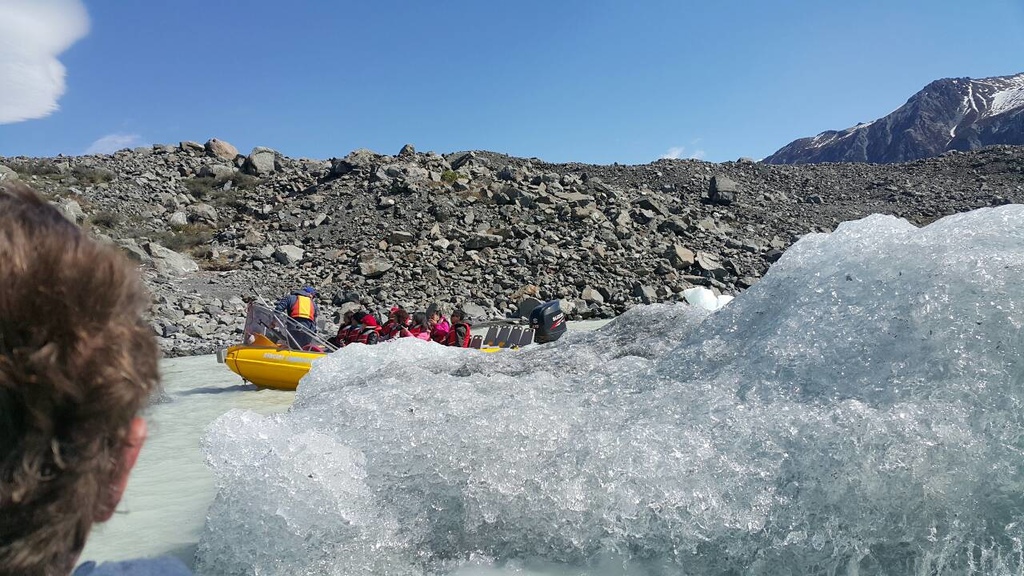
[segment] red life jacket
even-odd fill
[[[452,326],[443,343],[448,346],[456,346],[466,348],[468,348],[471,340],[470,325],[463,322],[459,322]],[[458,337],[457,330],[458,327],[465,327],[465,332],[460,342]]]
[[[297,319],[314,320],[316,315],[315,303],[313,301],[311,297],[303,295],[296,295],[295,301],[293,303],[289,312],[290,317]]]
[[[353,331],[353,342],[357,342],[365,344],[377,344],[379,341],[380,328],[372,316],[368,315],[363,320],[364,324]]]
[[[350,325],[346,327],[345,338],[347,343],[351,343],[359,341],[361,330],[361,325]]]
[[[396,338],[400,336],[402,327],[399,323],[392,321],[388,321],[381,329],[380,336],[382,340],[386,340]]]
[[[354,327],[349,324],[347,324],[340,327],[337,334],[334,339],[337,346],[342,347],[351,342],[352,331]]]

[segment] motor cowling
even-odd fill
[[[534,339],[535,343],[543,343],[552,342],[558,339],[566,332],[567,328],[564,314],[561,310],[558,300],[553,300],[542,304],[532,311],[529,318],[530,326],[535,332]]]

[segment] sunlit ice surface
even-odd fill
[[[875,216],[842,225],[833,233],[809,235],[796,243],[759,283],[712,314],[684,305],[639,306],[594,333],[570,333],[557,343],[492,354],[440,347],[410,339],[387,345],[348,347],[317,363],[301,383],[291,412],[269,416],[234,410],[213,423],[203,444],[219,487],[199,546],[197,569],[209,574],[1016,574],[1024,570],[1024,514],[1021,337],[1024,266],[1024,206],[1007,206],[948,217],[921,229],[893,217]]]

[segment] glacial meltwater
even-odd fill
[[[233,407],[264,413],[288,410],[295,395],[291,392],[261,391],[243,382],[212,356],[167,359],[160,364],[164,391],[144,415],[148,421],[149,435],[131,476],[126,493],[114,517],[107,523],[95,526],[82,555],[82,560],[117,560],[173,553],[191,564],[207,510],[215,495],[214,477],[205,463],[199,443],[209,423]]]
[[[270,394],[249,390],[187,394],[171,389],[159,409],[223,399],[225,413],[211,423],[200,444],[214,476],[196,480],[196,491],[216,487],[195,552],[195,570],[208,575],[731,574],[1024,574],[1024,365],[1024,340],[1024,206],[1006,206],[948,217],[922,229],[883,215],[841,225],[834,233],[809,235],[796,243],[759,283],[713,314],[684,305],[641,305],[595,332],[570,332],[557,343],[492,354],[440,347],[410,339],[387,345],[349,347],[315,364],[285,413],[277,406],[244,407],[242,397]],[[170,465],[166,492],[189,491]],[[154,538],[171,538],[175,526],[167,525]],[[154,440],[173,424],[158,420]],[[178,458],[178,454],[149,455],[150,460]],[[152,478],[148,490],[164,489]]]

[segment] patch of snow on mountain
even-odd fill
[[[838,132],[834,131],[828,131],[820,133],[813,137],[809,146],[812,148],[819,148],[847,138],[860,130],[868,127],[877,121],[876,119],[866,123],[858,123],[857,125]]]
[[[836,140],[837,133],[830,131],[828,132],[823,132],[815,136],[810,143],[810,148],[819,148],[832,143]]]
[[[990,108],[990,115],[995,115],[1020,107],[1024,107],[1024,73],[1010,78],[1006,88],[994,94]]]
[[[866,128],[870,126],[875,123],[878,119],[863,123],[858,123],[858,124],[849,130],[854,131]]]
[[[950,139],[955,138],[957,129],[960,123],[966,115],[968,110],[973,108],[977,111],[974,105],[973,98],[973,92],[969,83],[968,85],[968,92],[965,96],[960,106],[957,111],[957,115],[950,126],[949,135]]]

